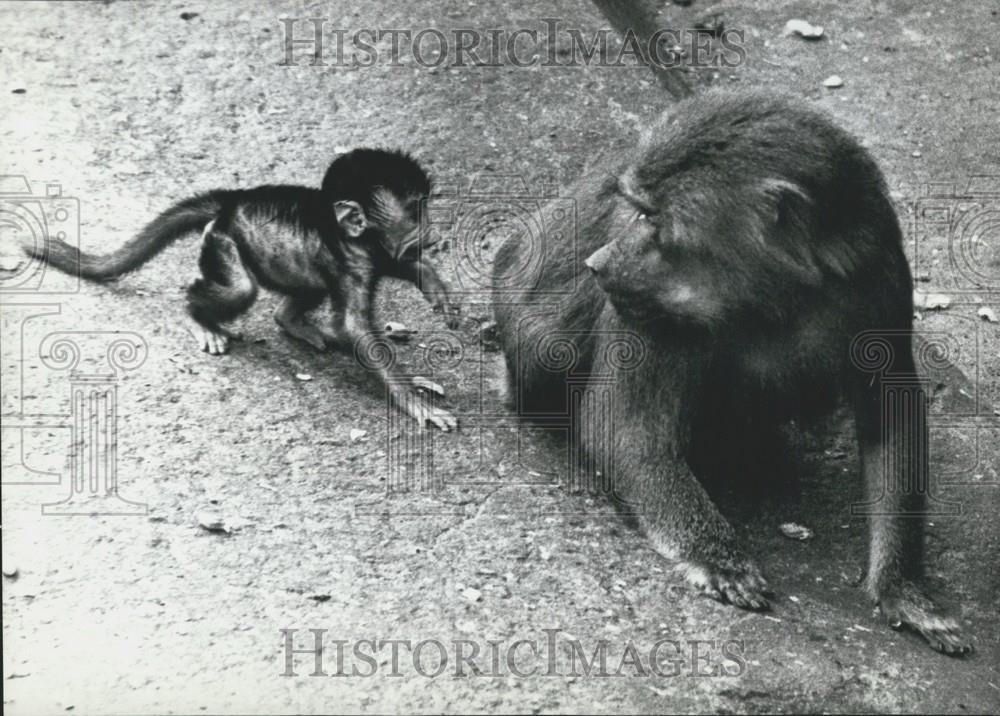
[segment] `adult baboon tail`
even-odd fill
[[[201,229],[218,214],[224,202],[236,192],[214,191],[198,195],[180,202],[166,210],[149,223],[135,236],[114,252],[102,256],[80,252],[77,248],[58,239],[49,236],[42,247],[33,243],[24,246],[25,252],[66,273],[97,281],[112,279],[138,268],[184,234]]]

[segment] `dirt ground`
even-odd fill
[[[945,657],[882,624],[853,584],[863,562],[867,527],[849,510],[860,494],[849,424],[837,419],[831,438],[805,440],[800,498],[735,501],[726,510],[778,593],[772,613],[751,614],[691,596],[665,563],[609,506],[559,489],[565,452],[557,438],[519,429],[504,409],[502,360],[480,349],[473,321],[450,338],[414,288],[391,283],[379,298],[380,315],[421,330],[403,353],[408,365],[437,340],[458,340],[463,350],[432,373],[465,425],[460,435],[422,435],[391,421],[376,383],[348,357],[321,355],[282,336],[270,317],[276,299],[266,295],[240,325],[248,338],[224,359],[197,353],[183,323],[183,286],[193,277],[197,242],[181,241],[144,269],[110,286],[82,285],[47,273],[41,286],[3,293],[3,555],[3,696],[5,713],[582,712],[999,712],[1000,708],[1000,470],[1000,339],[979,309],[1000,310],[998,262],[1000,199],[1000,16],[988,1],[752,2],[714,5],[727,27],[745,30],[747,62],[700,81],[786,90],[826,110],[864,141],[882,165],[898,203],[920,291],[948,294],[948,309],[924,312],[920,330],[949,348],[948,363],[933,367],[932,469],[938,480],[927,545],[929,585],[974,638],[976,652],[965,660]],[[427,1],[419,3],[126,3],[0,4],[1,174],[25,176],[39,201],[4,199],[57,222],[59,207],[78,212],[80,246],[96,252],[116,246],[167,205],[197,190],[282,182],[316,184],[337,147],[403,146],[462,189],[476,173],[523,176],[537,195],[545,182],[568,183],[587,163],[634,143],[644,123],[673,104],[643,68],[377,65],[366,68],[283,66],[282,18],[320,17],[339,28],[541,28],[544,15],[589,33],[604,24],[588,3]],[[77,390],[110,391],[117,410],[117,478],[122,501],[69,504],[70,516],[41,512],[70,495],[71,458],[73,433],[93,443],[103,403],[71,402]],[[404,651],[395,677],[388,649],[379,650],[373,676],[353,648],[372,640],[436,640],[446,645],[447,669],[436,677],[419,674]],[[923,224],[929,202],[993,229],[969,250],[987,278],[971,282],[953,233]],[[394,495],[396,454],[411,455],[432,439],[436,492],[425,485]],[[285,629],[299,650],[310,646],[313,629],[325,629],[325,672],[334,673],[336,642],[346,643],[348,676],[313,676],[313,654],[291,654],[294,677],[286,674]],[[455,641],[501,644],[501,668],[455,676]],[[573,674],[568,655],[577,641],[588,656],[605,640],[612,676]],[[820,42],[781,36],[785,21],[799,16],[826,28]],[[663,640],[659,674],[622,662],[632,643],[643,659]],[[807,543],[788,540],[776,528],[785,520],[807,525],[817,536]],[[666,5],[664,16],[685,25],[709,9],[698,1],[688,8]],[[144,355],[115,354],[109,371],[107,347],[118,338],[145,347]],[[461,270],[454,245],[436,257],[449,281]],[[515,653],[515,674],[504,659],[520,638],[530,643]],[[82,355],[75,369],[64,339],[75,342]],[[552,637],[559,647],[542,655],[530,651]],[[466,314],[489,316],[471,296]],[[215,514],[230,532],[204,529]],[[834,73],[844,80],[837,90],[822,85]]]

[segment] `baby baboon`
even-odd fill
[[[274,318],[287,333],[319,349],[330,347],[365,355],[378,350],[372,327],[372,299],[378,279],[391,275],[414,282],[437,310],[443,311],[451,328],[457,320],[444,283],[416,249],[423,239],[418,220],[420,203],[428,198],[432,186],[426,172],[413,158],[402,152],[359,148],[336,158],[326,172],[322,189],[285,185],[208,192],[179,202],[156,217],[137,236],[109,255],[90,255],[52,237],[43,248],[27,243],[25,250],[58,269],[91,280],[108,280],[135,270],[180,237],[203,228],[203,242],[199,264],[201,276],[188,287],[188,306],[202,350],[218,355],[227,352],[232,334],[221,325],[238,317],[253,305],[260,285],[286,295]],[[421,385],[383,369],[382,374],[398,404],[420,423],[429,422],[446,431],[457,426],[454,417],[432,404]],[[330,297],[334,319],[329,331],[306,322],[305,315]]]
[[[657,123],[616,174],[584,178],[574,189],[577,228],[555,218],[547,234],[578,232],[576,241],[543,246],[541,261],[524,260],[533,248],[526,237],[516,237],[500,248],[495,265],[496,316],[519,412],[530,417],[568,411],[566,371],[554,370],[536,348],[552,334],[575,343],[574,379],[611,373],[608,343],[626,331],[642,338],[646,357],[636,369],[618,374],[613,412],[613,449],[587,429],[577,437],[590,464],[606,465],[613,450],[615,493],[638,509],[640,522],[658,552],[679,562],[686,579],[713,597],[747,609],[767,609],[767,585],[756,563],[740,548],[733,530],[710,499],[694,471],[700,454],[725,451],[736,440],[731,431],[823,415],[842,397],[853,405],[868,500],[874,501],[865,589],[893,626],[909,625],[940,651],[961,654],[970,648],[953,621],[942,616],[912,581],[920,575],[926,467],[919,415],[893,423],[882,413],[881,382],[851,364],[851,351],[859,335],[876,336],[886,357],[885,373],[909,383],[916,408],[923,410],[911,348],[912,286],[898,222],[877,165],[858,143],[823,116],[797,103],[762,94],[711,92],[683,103]],[[557,307],[530,306],[538,290],[570,293]],[[574,423],[595,425],[584,401],[575,408]]]

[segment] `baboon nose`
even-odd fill
[[[594,276],[599,276],[603,273],[607,263],[608,251],[606,247],[602,248],[590,255],[584,260],[584,264]]]

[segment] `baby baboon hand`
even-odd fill
[[[932,648],[947,655],[961,656],[972,651],[972,644],[961,632],[955,620],[942,615],[935,603],[927,597],[911,582],[904,580],[885,590],[879,598],[880,609],[891,627],[895,629],[908,628],[916,632],[926,639]]]
[[[728,603],[744,609],[759,611],[767,610],[771,607],[766,596],[770,594],[767,583],[756,564],[747,558],[735,557],[718,563],[687,561],[682,563],[679,568],[686,580],[711,598],[723,603]]]
[[[400,394],[397,401],[406,413],[416,420],[424,427],[429,423],[446,432],[457,429],[459,421],[449,412],[434,405],[431,395],[426,391],[428,387],[415,382],[410,389]]]

